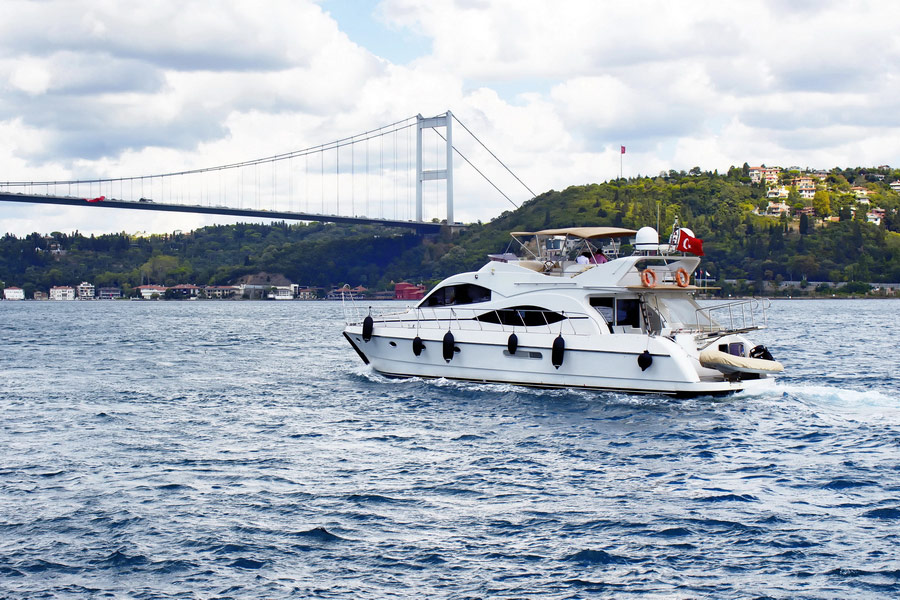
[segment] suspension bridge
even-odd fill
[[[418,115],[342,139],[296,151],[224,165],[157,174],[121,177],[101,177],[51,181],[0,181],[0,201],[63,205],[86,207],[195,213],[288,220],[378,224],[393,227],[409,227],[421,232],[435,231],[442,226],[464,227],[454,219],[454,155],[460,158],[512,205],[517,206],[507,194],[453,143],[454,123],[477,142],[478,155],[489,158],[534,196],[530,189],[450,111],[430,118]]]

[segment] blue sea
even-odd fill
[[[0,598],[892,598],[900,596],[900,409],[898,341],[900,306],[895,300],[773,301],[768,328],[756,335],[787,368],[773,392],[716,398],[678,399],[415,380],[387,380],[365,368],[342,337],[342,305],[328,302],[0,302]]]

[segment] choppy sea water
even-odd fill
[[[265,302],[1,302],[0,314],[0,596],[36,598],[605,598],[887,598],[900,596],[900,408],[897,301],[774,301],[769,317],[770,328],[756,335],[788,369],[772,393],[692,400],[382,378],[367,370],[339,334],[343,323],[340,303]]]

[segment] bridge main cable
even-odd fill
[[[105,178],[47,181],[14,181],[0,182],[0,187],[40,186],[101,183],[132,181],[199,174],[266,164],[338,149],[346,146],[391,134],[414,126],[416,117],[412,116],[381,127],[348,137],[299,150],[241,162],[204,168],[165,173],[113,178]]]

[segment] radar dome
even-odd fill
[[[651,227],[643,227],[636,232],[634,248],[637,250],[642,251],[657,251],[659,244],[659,239],[657,231]]]

